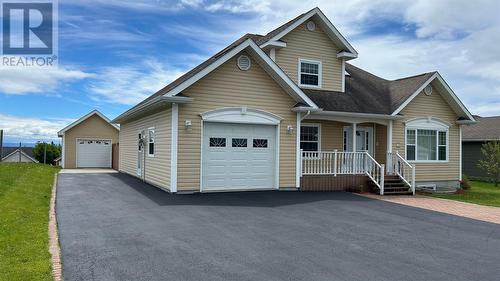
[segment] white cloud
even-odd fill
[[[56,95],[55,90],[62,84],[76,81],[91,77],[93,75],[79,70],[60,66],[58,67],[6,67],[0,67],[0,93],[11,95],[38,94],[51,95]]]
[[[99,72],[95,80],[90,83],[89,90],[89,94],[91,98],[97,101],[130,105],[134,105],[162,88],[175,79],[184,74],[182,70],[159,63],[158,61],[149,60],[139,64],[116,67],[108,67]]]
[[[57,132],[75,120],[65,119],[44,119],[24,117],[0,114],[0,128],[4,129],[4,134],[6,141],[13,140],[25,142],[48,141],[58,139]]]

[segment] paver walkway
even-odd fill
[[[469,218],[488,222],[500,224],[500,208],[496,207],[485,206],[464,202],[442,199],[419,195],[413,196],[383,196],[372,194],[360,194],[363,196],[371,198],[404,205],[450,214]]]

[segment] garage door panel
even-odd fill
[[[76,164],[77,168],[111,168],[112,162],[111,151],[112,153],[112,147],[111,140],[93,139],[77,139],[76,142],[77,149],[76,150]]]
[[[276,126],[243,124],[213,123],[206,122],[204,125],[203,148],[203,190],[217,190],[275,188],[276,151],[274,145],[276,141]],[[254,147],[254,138],[259,140],[256,147]],[[211,137],[214,145],[221,145],[219,146],[211,146]],[[259,147],[264,144],[268,147]],[[224,174],[224,178],[220,177]]]

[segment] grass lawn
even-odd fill
[[[472,203],[483,205],[491,206],[500,207],[500,184],[497,188],[491,183],[476,181],[471,181],[472,188],[470,190],[466,190],[464,194],[449,194],[431,195],[435,197],[454,200]]]
[[[0,280],[52,280],[50,260],[50,255],[48,251],[48,218],[49,206],[54,176],[60,169],[46,165],[38,164],[20,164],[0,163]]]

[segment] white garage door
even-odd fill
[[[231,124],[223,123],[211,123],[205,122],[203,130],[203,164],[202,162],[203,191],[224,190],[267,189],[276,188],[276,126],[270,125]]]
[[[77,164],[77,168],[92,168],[96,167],[105,168],[111,168],[112,162],[112,145],[111,140],[93,139],[77,139],[76,160]]]

